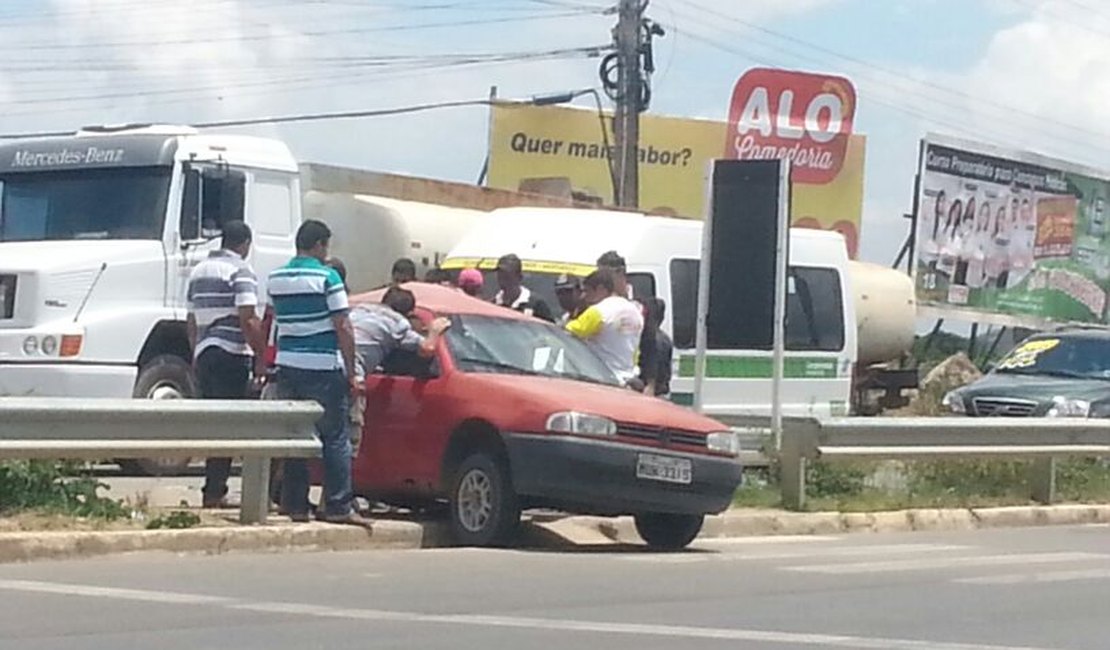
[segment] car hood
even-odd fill
[[[1029,400],[1041,403],[1050,403],[1057,395],[1070,399],[1080,399],[1090,401],[1097,401],[1110,398],[1110,380],[1063,378],[1039,375],[1024,375],[1000,373],[991,373],[960,390],[963,396],[973,398],[1005,398]]]
[[[476,373],[466,373],[484,395],[492,395],[500,410],[513,412],[512,420],[531,430],[544,424],[550,414],[561,411],[575,411],[603,416],[621,423],[702,433],[729,430],[726,425],[660,398],[649,397],[628,389],[566,379],[529,376]]]

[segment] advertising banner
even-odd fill
[[[576,194],[595,197],[609,205],[613,195],[607,156],[613,155],[611,115],[604,114],[610,148],[606,149],[597,111],[570,107],[538,107],[521,104],[502,103],[492,107],[488,186],[511,190],[533,187],[537,181],[563,181]],[[644,114],[641,118],[640,167],[640,209],[646,213],[697,219],[704,217],[706,196],[705,173],[710,160],[720,158],[730,128],[726,122]],[[845,235],[852,258],[856,255],[862,211],[865,138],[860,135],[847,136],[845,151],[835,175],[825,183],[794,183],[790,221],[796,226],[839,231]]]
[[[1029,153],[999,150],[985,145],[930,135],[922,142],[916,247],[916,281],[919,304],[944,312],[954,312],[976,321],[1042,327],[1047,321],[1107,323],[1107,295],[1110,290],[1110,239],[1107,235],[1106,203],[1110,193],[1110,175],[1069,163]]]

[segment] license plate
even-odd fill
[[[651,454],[638,454],[636,473],[636,478],[681,484],[690,484],[692,480],[692,462],[687,459]]]

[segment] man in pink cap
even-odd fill
[[[459,289],[468,295],[479,298],[484,284],[484,279],[481,273],[478,269],[464,269],[459,274],[457,282]]]

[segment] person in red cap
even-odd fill
[[[484,279],[481,273],[478,269],[469,268],[462,270],[459,274],[457,281],[458,288],[468,295],[474,297],[480,297],[484,284]]]

